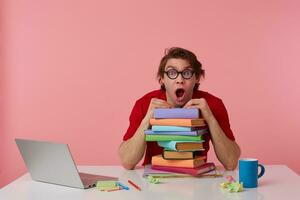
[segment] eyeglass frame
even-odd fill
[[[191,69],[185,69],[182,71],[178,71],[175,69],[170,69],[166,71],[163,72],[166,74],[169,79],[174,80],[179,76],[179,73],[183,79],[188,80],[192,78],[195,73],[195,71]],[[192,77],[186,78],[184,77],[183,74],[185,71],[190,71],[192,73],[191,76]],[[174,71],[178,74],[173,78],[171,78],[168,73],[170,71]]]

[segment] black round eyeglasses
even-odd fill
[[[164,71],[165,75],[166,73],[167,75],[170,79],[175,79],[177,78],[180,73],[181,75],[184,79],[188,79],[192,78],[192,77],[194,73],[194,71],[190,69],[186,69],[180,72],[174,69],[171,69],[167,71]]]

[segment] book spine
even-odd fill
[[[176,126],[165,126],[153,125],[152,127],[152,131],[158,131],[163,132],[167,131],[166,132],[170,131],[174,132],[185,131],[192,131],[194,130],[190,127]]]
[[[147,135],[156,134],[150,129],[148,129],[143,132]]]
[[[186,157],[182,158],[167,156],[166,157],[166,152],[171,151],[169,150],[164,150],[163,154],[162,152],[162,157],[166,160],[180,160],[195,159],[196,157],[196,151],[174,151],[179,154],[182,153],[187,152],[191,152],[191,156]]]
[[[154,112],[154,118],[159,119],[167,118],[171,119],[178,118],[191,119],[195,119],[199,118],[199,110],[197,109],[190,109],[175,108],[171,109],[155,109]]]
[[[144,133],[150,135],[176,135],[191,136],[195,136],[199,135],[197,131],[181,132],[169,132],[165,131],[163,132],[159,131],[155,131],[148,129],[149,130],[145,130]]]
[[[197,141],[203,141],[202,138],[202,136],[191,136],[175,135],[145,135],[145,141],[192,141],[190,142]]]
[[[157,165],[153,165],[150,167],[154,170],[157,170],[169,172],[178,173],[189,174],[194,176],[198,174],[197,173],[196,170],[188,168],[173,167],[161,166]]]
[[[197,127],[206,126],[204,119],[195,119],[195,121],[192,121],[192,119],[157,119],[151,118],[150,120],[150,124],[153,125],[159,125],[172,126],[176,126],[193,127]]]
[[[188,160],[165,160],[161,155],[159,156],[153,156],[152,159],[152,165],[168,166],[179,167],[194,168],[199,166],[205,163],[205,161],[201,158],[192,159]]]
[[[188,142],[186,141],[159,141],[157,142],[159,146],[164,148],[165,150],[178,151],[201,151],[205,150],[203,148],[199,149],[182,150],[178,150],[177,147],[177,143],[180,142]],[[193,143],[197,142],[195,143],[202,143],[205,141],[203,140],[199,141],[192,141]]]
[[[215,169],[215,164],[213,163],[206,163],[204,164],[198,168],[191,169],[191,168],[173,167],[163,166],[153,165],[150,167],[154,170],[157,170],[170,172],[179,173],[189,174],[195,176],[203,174],[211,171]]]

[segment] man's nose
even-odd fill
[[[179,74],[177,78],[176,79],[176,83],[181,84],[185,83],[184,82],[184,77],[183,79],[182,74]]]

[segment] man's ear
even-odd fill
[[[164,85],[164,80],[161,76],[159,79],[159,83],[160,85]]]

